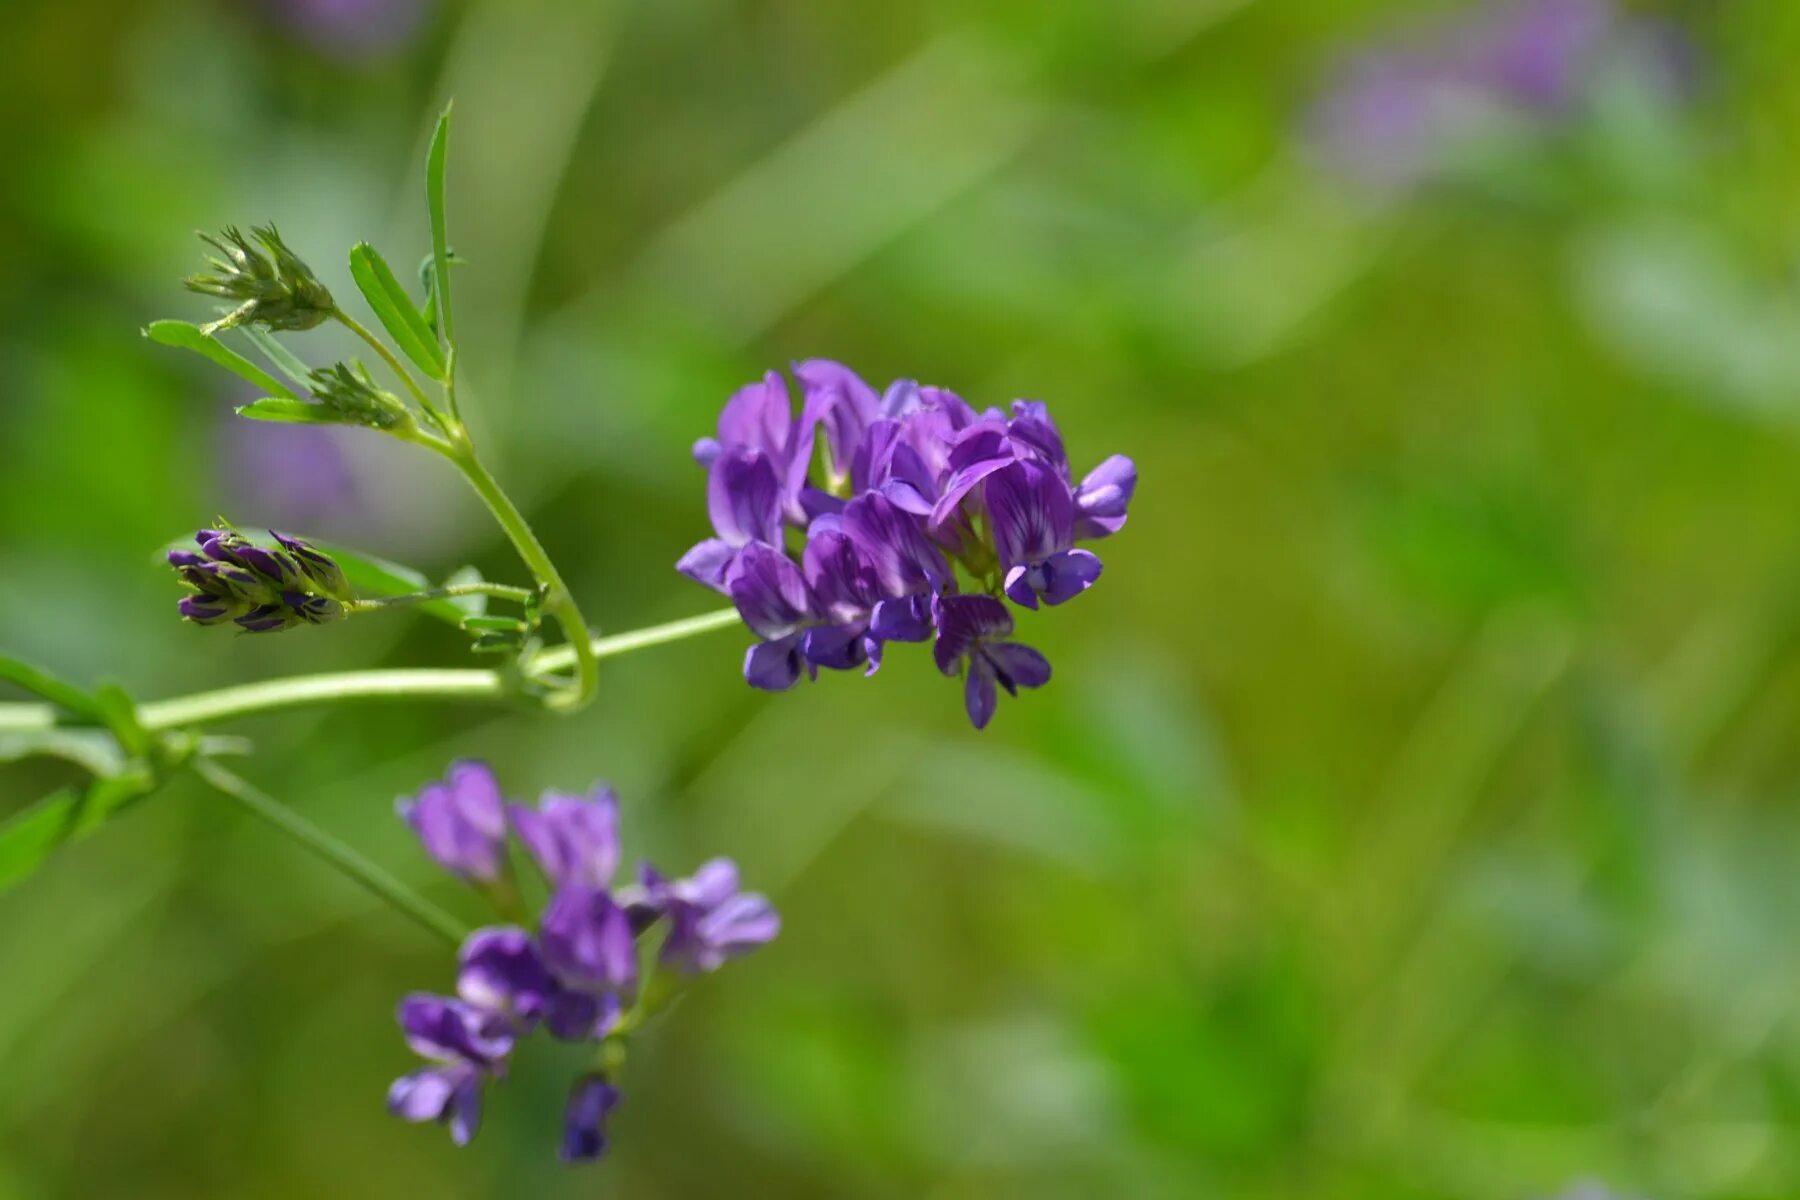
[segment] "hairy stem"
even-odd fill
[[[313,824],[236,774],[207,758],[195,759],[193,769],[207,783],[300,844],[341,873],[454,946],[460,945],[468,931],[463,925],[361,853]]]

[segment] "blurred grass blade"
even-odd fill
[[[257,366],[193,324],[175,320],[160,320],[151,323],[143,332],[145,336],[160,344],[190,350],[205,357],[273,395],[290,399],[299,399],[294,392]]]
[[[418,306],[409,297],[383,258],[372,246],[365,242],[357,244],[350,253],[350,267],[353,278],[375,315],[403,353],[432,379],[443,380],[445,373],[445,361],[432,328],[426,321]]]
[[[279,423],[312,424],[344,424],[347,419],[322,405],[289,398],[265,397],[235,409],[236,414],[247,419]]]
[[[445,346],[454,347],[455,334],[448,263],[449,257],[445,211],[445,172],[447,144],[451,107],[447,105],[436,125],[430,145],[427,162],[427,199],[432,235],[435,313]]]
[[[76,714],[98,720],[104,719],[95,699],[86,693],[23,661],[0,654],[0,678]]]
[[[85,788],[66,788],[45,797],[0,824],[0,891],[12,887],[38,869],[51,854],[67,842],[88,834],[114,814],[156,789],[154,779],[143,770],[98,779]]]
[[[238,327],[271,363],[309,395],[311,369],[269,332],[257,326],[245,325]],[[298,399],[297,395],[288,389],[277,386],[277,394]]]

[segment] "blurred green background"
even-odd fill
[[[367,237],[404,265],[425,250],[421,155],[436,108],[457,98],[449,193],[467,398],[490,456],[607,632],[705,611],[714,601],[670,566],[705,530],[702,476],[686,453],[734,386],[808,355],[951,386],[978,404],[1049,400],[1080,471],[1115,450],[1137,458],[1143,486],[1094,592],[1021,624],[1058,672],[977,736],[922,652],[771,698],[741,684],[737,631],[606,664],[601,701],[570,721],[427,704],[288,714],[238,724],[261,747],[248,775],[473,920],[475,903],[427,866],[391,806],[459,754],[488,757],[516,796],[610,779],[625,796],[628,850],[679,871],[726,852],[784,911],[782,938],[703,985],[635,1051],[608,1161],[571,1173],[553,1160],[565,1068],[525,1053],[469,1150],[383,1114],[386,1084],[412,1064],[390,1017],[399,994],[451,984],[441,948],[192,781],[170,786],[0,899],[0,1197],[927,1196],[1540,1197],[1588,1179],[1651,1198],[1800,1196],[1800,823],[1800,292],[1800,8],[1785,0],[1574,8],[1577,34],[1546,33],[1555,77],[1492,82],[1477,43],[1515,35],[1459,4],[1158,0],[823,5],[795,0],[81,0],[12,0],[0,58],[0,606],[6,648],[87,683],[111,677],[144,698],[311,669],[460,662],[456,632],[402,615],[261,639],[181,626],[155,547],[219,514],[343,540],[442,575],[464,563],[518,581],[508,550],[444,465],[379,438],[233,425],[225,376],[136,336],[150,318],[209,316],[175,281],[198,262],[192,229],[273,220],[335,290],[352,296],[342,252]],[[32,762],[0,773],[4,812],[64,781]],[[350,347],[325,331],[294,343],[320,363]]]

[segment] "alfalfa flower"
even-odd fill
[[[249,323],[275,330],[304,330],[316,327],[335,312],[334,298],[309,267],[287,247],[274,225],[253,227],[248,238],[235,227],[228,227],[217,237],[201,233],[201,239],[218,253],[207,260],[208,271],[188,276],[183,282],[189,290],[238,303],[232,312],[202,328],[208,335]]]
[[[410,1046],[433,1064],[395,1082],[389,1095],[389,1110],[408,1120],[444,1122],[460,1145],[476,1131],[484,1085],[503,1076],[516,1042],[540,1029],[555,1039],[594,1046],[595,1066],[575,1079],[566,1108],[559,1155],[568,1162],[597,1158],[606,1148],[605,1122],[622,1097],[615,1081],[631,1035],[695,973],[708,971],[775,938],[780,920],[767,898],[740,889],[737,866],[729,859],[713,859],[688,878],[670,881],[646,863],[635,882],[614,888],[612,879],[620,857],[617,796],[602,786],[583,796],[547,791],[535,807],[501,805],[499,785],[485,765],[460,761],[443,782],[428,784],[403,812],[433,859],[464,879],[493,879],[506,861],[506,817],[553,890],[534,928],[508,924],[477,929],[465,939],[457,956],[456,999],[416,994],[401,1005],[400,1020]],[[650,961],[645,946],[661,948],[649,979],[640,979],[640,959]]]
[[[1042,686],[1051,674],[1043,655],[1009,640],[1014,622],[1003,601],[1028,609],[1065,604],[1095,585],[1103,573],[1100,557],[1080,544],[1109,537],[1124,526],[1138,478],[1134,462],[1121,454],[1107,458],[1077,482],[1059,429],[1043,402],[1018,400],[1007,409],[978,411],[945,389],[899,380],[880,394],[842,364],[814,359],[794,365],[803,400],[796,414],[785,385],[775,373],[731,396],[718,422],[718,435],[696,444],[696,457],[708,467],[708,506],[716,536],[696,545],[677,565],[684,574],[728,594],[759,641],[745,654],[744,675],[753,687],[780,691],[821,669],[876,671],[888,643],[936,640],[939,667],[965,678],[966,709],[977,728],[991,720],[999,691]]]

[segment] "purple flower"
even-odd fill
[[[398,1019],[409,1047],[422,1057],[440,1063],[467,1063],[483,1070],[498,1070],[512,1050],[514,1037],[507,1023],[493,1013],[466,1002],[425,993],[415,993],[403,999],[398,1009]]]
[[[877,586],[890,599],[944,590],[955,578],[941,550],[931,541],[919,520],[877,491],[853,499],[842,515],[842,528],[872,568]]]
[[[804,396],[802,426],[809,430],[824,429],[828,459],[826,492],[834,493],[842,487],[850,473],[853,458],[879,408],[879,400],[873,389],[850,368],[831,360],[813,359],[794,364],[793,373],[801,385]]]
[[[737,450],[761,453],[776,470],[782,514],[798,525],[804,523],[805,515],[799,500],[813,453],[813,426],[795,419],[786,384],[777,372],[769,371],[763,380],[740,389],[727,403],[720,416],[717,439],[702,439],[695,444],[694,457],[708,467],[721,455]]]
[[[545,961],[562,985],[592,994],[608,993],[629,995],[635,989],[637,969],[633,930],[626,911],[605,889],[571,885],[557,890],[541,919],[541,945]]]
[[[459,954],[457,992],[463,1001],[480,1010],[518,1018],[526,1028],[548,1011],[558,988],[528,932],[515,927],[495,927],[477,930],[466,939]]]
[[[413,1123],[435,1122],[447,1125],[454,1143],[459,1146],[469,1144],[478,1129],[481,1116],[481,1089],[485,1078],[479,1070],[465,1062],[419,1070],[398,1079],[390,1086],[387,1103],[390,1113]]]
[[[398,1019],[410,1048],[436,1064],[396,1080],[388,1092],[388,1111],[411,1122],[435,1121],[449,1126],[454,1143],[466,1145],[478,1128],[481,1111],[481,1088],[487,1078],[500,1074],[513,1045],[513,1035],[494,1015],[469,1004],[423,993],[407,996],[399,1006]]]
[[[429,1064],[397,1080],[389,1090],[388,1109],[408,1121],[445,1123],[458,1145],[471,1140],[480,1121],[483,1086],[504,1074],[517,1041],[541,1028],[556,1039],[606,1044],[610,1063],[636,1025],[625,1013],[631,1003],[633,1018],[655,1010],[679,992],[678,968],[684,974],[706,971],[775,937],[780,921],[764,897],[740,892],[736,867],[724,858],[707,863],[690,879],[671,882],[646,865],[638,880],[614,892],[608,888],[619,858],[618,801],[610,789],[597,787],[587,797],[547,792],[535,808],[511,807],[512,826],[556,887],[534,931],[513,924],[477,929],[462,942],[457,959],[456,999],[418,992],[401,1002],[398,1018],[408,1045]],[[445,782],[424,789],[408,816],[426,823],[447,858],[468,869],[470,859],[491,851],[494,862],[504,862],[504,825],[498,784],[484,766],[454,763]],[[622,1095],[606,1076],[589,1073],[575,1080],[565,1113],[561,1153],[566,1162],[593,1160],[606,1149],[606,1122]],[[654,936],[659,925],[664,967],[657,967],[657,985],[638,1000],[639,937]]]
[[[1016,603],[1031,609],[1037,608],[1039,598],[1054,606],[1081,593],[1098,579],[1103,564],[1089,551],[1074,549],[1075,500],[1066,480],[1049,468],[1028,461],[1014,461],[988,477],[984,484],[984,499],[1005,580],[1005,593]]]
[[[753,543],[778,545],[782,537],[782,496],[774,462],[760,449],[736,446],[720,451],[709,466],[708,499],[709,511],[717,536],[697,544],[677,563],[677,569],[696,581],[724,592],[725,578],[739,550]]]
[[[662,949],[662,960],[692,972],[714,971],[727,960],[770,942],[780,931],[780,917],[761,894],[739,892],[739,873],[733,860],[718,857],[702,865],[690,879],[668,881],[646,865],[641,871],[641,884],[649,906],[669,918],[670,928]]]
[[[801,570],[782,551],[756,542],[744,547],[727,571],[726,588],[747,625],[764,640],[747,653],[744,666],[745,679],[759,689],[777,691],[793,686],[805,665],[799,647],[811,614],[811,599]]]
[[[395,804],[399,814],[411,826],[428,854],[446,869],[472,883],[490,883],[499,878],[505,868],[506,815],[502,794],[491,769],[481,762],[461,761],[452,764],[444,780],[426,785],[414,799],[402,798]]]
[[[934,611],[937,636],[933,649],[935,661],[945,675],[955,675],[959,669],[966,669],[965,702],[970,720],[977,729],[986,727],[997,706],[997,685],[1016,697],[1018,687],[1035,688],[1049,682],[1052,667],[1036,649],[1006,640],[1013,633],[1014,622],[1003,604],[990,596],[941,596]]]
[[[515,804],[509,808],[513,829],[554,886],[571,884],[596,888],[608,886],[619,861],[618,797],[610,787],[599,786],[586,798],[553,791],[544,793],[535,809]]]
[[[605,1121],[622,1098],[622,1093],[602,1075],[592,1074],[578,1079],[571,1090],[565,1110],[564,1133],[560,1154],[563,1161],[571,1163],[599,1159],[606,1149]]]
[[[900,379],[879,394],[847,366],[826,360],[806,360],[793,367],[805,402],[796,421],[785,384],[774,373],[733,395],[720,418],[718,436],[696,444],[696,457],[708,467],[708,505],[716,536],[694,547],[677,565],[684,574],[728,594],[759,641],[745,653],[744,674],[751,686],[778,692],[823,669],[878,669],[890,642],[945,641],[935,607],[948,598],[984,593],[991,604],[1003,596],[1027,608],[1061,604],[1092,585],[1103,571],[1099,557],[1076,543],[1107,537],[1123,528],[1136,485],[1136,465],[1123,455],[1109,457],[1076,485],[1062,434],[1044,402],[1024,400],[978,412],[953,392]],[[1033,650],[984,639],[967,653],[970,709],[984,725],[999,687],[1039,686],[1050,672]],[[802,546],[789,550],[794,526],[808,530]]]
[[[826,516],[815,521],[802,557],[802,572],[819,618],[826,623],[809,629],[802,638],[801,653],[811,665],[833,669],[849,669],[866,664],[870,674],[880,666],[881,639],[869,632],[873,609],[880,601],[874,570],[834,517]]]
[[[1132,460],[1122,455],[1114,455],[1105,460],[1085,477],[1075,491],[1074,498],[1077,512],[1075,532],[1079,539],[1096,540],[1112,535],[1124,526],[1137,481],[1136,468]]]

